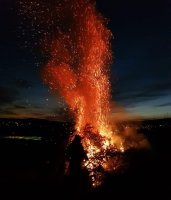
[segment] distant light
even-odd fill
[[[24,140],[30,140],[39,141],[43,138],[42,137],[36,136],[5,136],[2,138],[7,139],[11,139]]]

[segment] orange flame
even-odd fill
[[[71,110],[75,115],[75,126],[76,132],[82,139],[82,144],[87,154],[88,160],[83,161],[83,165],[86,166],[91,175],[94,186],[99,185],[98,181],[95,182],[95,178],[93,170],[99,166],[106,170],[110,168],[107,160],[105,157],[108,150],[113,148],[114,152],[119,143],[122,152],[124,150],[121,141],[115,136],[110,123],[110,97],[109,66],[112,56],[110,41],[112,34],[105,26],[105,20],[95,9],[95,5],[85,0],[75,0],[66,8],[71,11],[72,15],[71,21],[72,25],[69,30],[59,33],[56,39],[53,40],[51,44],[51,57],[44,69],[43,78],[45,83],[48,84],[51,90],[59,92],[69,106]],[[101,155],[100,159],[97,158]]]
[[[110,31],[104,26],[104,20],[96,11],[93,4],[89,3],[83,6],[86,1],[74,1],[73,8],[73,15],[74,25],[70,31],[67,34],[61,33],[56,40],[52,41],[51,52],[51,58],[45,68],[44,75],[44,81],[49,85],[52,90],[57,90],[68,104],[73,112],[75,112],[76,120],[76,129],[78,134],[82,137],[82,132],[87,124],[91,124],[93,128],[93,132],[98,132],[103,135],[107,133],[111,132],[108,118],[109,114],[109,102],[110,86],[108,74],[108,66],[111,59],[111,50],[109,41],[112,35]]]
[[[109,66],[112,60],[111,46],[110,41],[113,34],[106,28],[106,21],[95,8],[94,0],[62,0],[50,1],[34,0],[30,1],[26,0],[19,0],[19,6],[22,17],[26,19],[26,23],[31,20],[31,28],[34,39],[38,37],[48,60],[43,70],[42,77],[44,81],[54,93],[58,93],[64,98],[75,118],[75,133],[81,137],[82,144],[87,155],[88,159],[83,161],[83,165],[89,172],[92,179],[93,186],[99,185],[103,176],[99,169],[110,172],[119,168],[122,162],[118,159],[123,152],[129,148],[141,148],[149,145],[145,138],[141,134],[137,135],[135,130],[130,125],[118,124],[118,118],[127,118],[127,114],[123,112],[112,121],[110,110],[110,93],[109,70]],[[115,106],[116,110],[119,108]],[[117,154],[120,156],[113,156]]]
[[[75,116],[75,133],[81,137],[83,147],[86,153],[88,159],[83,161],[83,167],[86,167],[90,174],[92,181],[94,187],[101,183],[102,174],[96,169],[101,168],[105,171],[111,171],[117,169],[121,163],[116,159],[111,159],[111,156],[117,152],[121,153],[125,151],[125,142],[119,134],[117,127],[111,124],[110,111],[110,93],[109,70],[109,66],[112,59],[110,40],[113,34],[107,29],[105,19],[95,10],[95,5],[88,0],[74,0],[66,2],[66,0],[60,11],[60,18],[65,21],[67,19],[68,27],[59,26],[60,28],[55,38],[51,41],[50,48],[50,58],[43,71],[43,80],[49,86],[52,91],[57,92],[63,97]],[[63,14],[67,15],[66,19]]]
[[[49,85],[52,90],[58,91],[68,104],[73,112],[75,113],[75,119],[76,123],[75,128],[78,134],[84,138],[83,131],[87,125],[91,125],[93,133],[96,133],[109,138],[112,131],[110,125],[109,113],[110,109],[109,101],[110,97],[110,86],[108,73],[109,71],[108,67],[111,60],[111,56],[110,39],[112,35],[110,31],[105,26],[105,21],[99,13],[95,9],[94,4],[84,0],[79,1],[75,0],[71,5],[73,26],[65,33],[63,32],[58,35],[57,39],[52,41],[51,50],[51,58],[45,68],[43,79]]]
[[[88,160],[84,160],[83,164],[88,170],[92,179],[93,185],[94,186],[100,185],[99,176],[93,171],[100,166],[106,171],[110,169],[108,160],[105,157],[109,149],[117,150],[115,146],[119,144],[114,135],[110,122],[110,96],[109,67],[108,69],[112,56],[110,41],[112,35],[110,31],[106,28],[104,19],[95,9],[94,5],[85,0],[78,1],[74,0],[71,5],[73,26],[65,34],[64,32],[60,33],[56,39],[52,41],[51,50],[51,58],[45,68],[43,77],[45,84],[46,82],[53,91],[58,91],[70,107],[71,111],[75,113],[75,126],[76,132],[82,139],[82,144],[87,154]],[[124,151],[123,146],[119,146],[123,149]]]

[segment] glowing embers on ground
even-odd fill
[[[90,126],[86,127],[84,131],[82,140],[82,144],[87,156],[87,159],[84,159],[82,163],[82,167],[86,169],[89,173],[89,175],[91,179],[91,183],[93,187],[96,187],[102,184],[106,172],[108,173],[112,173],[117,171],[122,167],[123,163],[123,159],[121,159],[121,155],[124,151],[124,148],[121,143],[120,148],[119,150],[116,146],[116,145],[111,143],[111,140],[104,136],[102,136],[98,133],[95,133],[91,132],[91,128],[89,127]]]

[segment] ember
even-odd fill
[[[69,30],[61,33],[51,42],[51,58],[45,67],[43,78],[45,83],[53,90],[58,91],[68,104],[71,110],[75,115],[75,128],[76,132],[82,139],[82,144],[89,160],[83,160],[83,167],[86,167],[90,174],[94,186],[100,185],[102,173],[96,172],[97,167],[107,171],[115,169],[116,165],[111,167],[111,163],[109,153],[113,153],[117,151],[125,151],[121,141],[115,139],[115,133],[113,132],[110,120],[110,95],[109,66],[112,56],[110,41],[112,34],[106,27],[106,20],[95,10],[95,5],[86,0],[75,0],[70,2],[67,6],[69,13],[72,13],[72,25]]]
[[[127,146],[127,137],[130,142],[130,133],[129,129],[120,131],[115,121],[111,119],[110,91],[111,89],[109,78],[109,69],[112,59],[111,43],[112,33],[106,26],[106,20],[95,8],[95,3],[89,0],[60,0],[47,8],[45,12],[40,12],[46,8],[40,0],[34,0],[31,4],[27,1],[23,0],[24,14],[28,13],[32,18],[36,27],[41,35],[41,44],[48,60],[43,70],[42,75],[44,83],[48,85],[51,91],[60,95],[70,107],[70,111],[74,114],[75,122],[75,131],[74,135],[79,135],[84,149],[88,157],[83,161],[82,166],[88,170],[92,181],[92,185],[95,187],[101,184],[103,177],[103,171],[111,172],[119,168],[122,162],[116,154],[122,154],[128,148],[134,146],[137,141],[134,133],[133,137],[133,141]],[[138,141],[137,146],[143,146],[142,137]],[[41,13],[48,13],[47,16],[41,16]],[[48,27],[46,32],[44,27]]]

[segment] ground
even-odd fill
[[[47,122],[46,129],[44,126],[43,129],[44,133],[41,134],[42,127],[46,123],[41,121],[30,122],[35,125],[30,128],[26,135],[37,135],[40,137],[36,140],[30,139],[21,139],[5,137],[10,135],[15,136],[23,131],[18,131],[22,128],[14,128],[16,127],[9,124],[8,131],[1,122],[0,131],[1,135],[0,144],[0,196],[5,196],[5,200],[11,197],[25,197],[22,199],[36,199],[40,199],[46,197],[49,199],[53,198],[58,199],[62,195],[65,199],[69,194],[71,198],[75,197],[86,198],[90,196],[103,197],[101,196],[109,197],[111,196],[117,199],[152,199],[157,198],[166,200],[171,198],[171,186],[170,182],[171,178],[171,170],[170,141],[171,137],[170,135],[171,127],[168,121],[164,123],[160,121],[154,123],[154,121],[143,123],[141,129],[148,139],[151,144],[151,149],[145,150],[137,150],[133,149],[126,152],[125,156],[127,163],[126,168],[115,174],[107,174],[103,185],[96,189],[91,189],[86,172],[72,174],[68,176],[64,175],[65,168],[66,151],[65,149],[67,141],[67,132],[72,124],[67,124],[67,131],[64,125],[59,123],[55,125],[51,122]],[[73,156],[74,151],[78,150],[77,146],[70,155]],[[44,134],[49,130],[48,136]],[[28,126],[24,128],[28,131]],[[53,129],[49,128],[53,125]],[[20,124],[22,122],[16,122]]]

